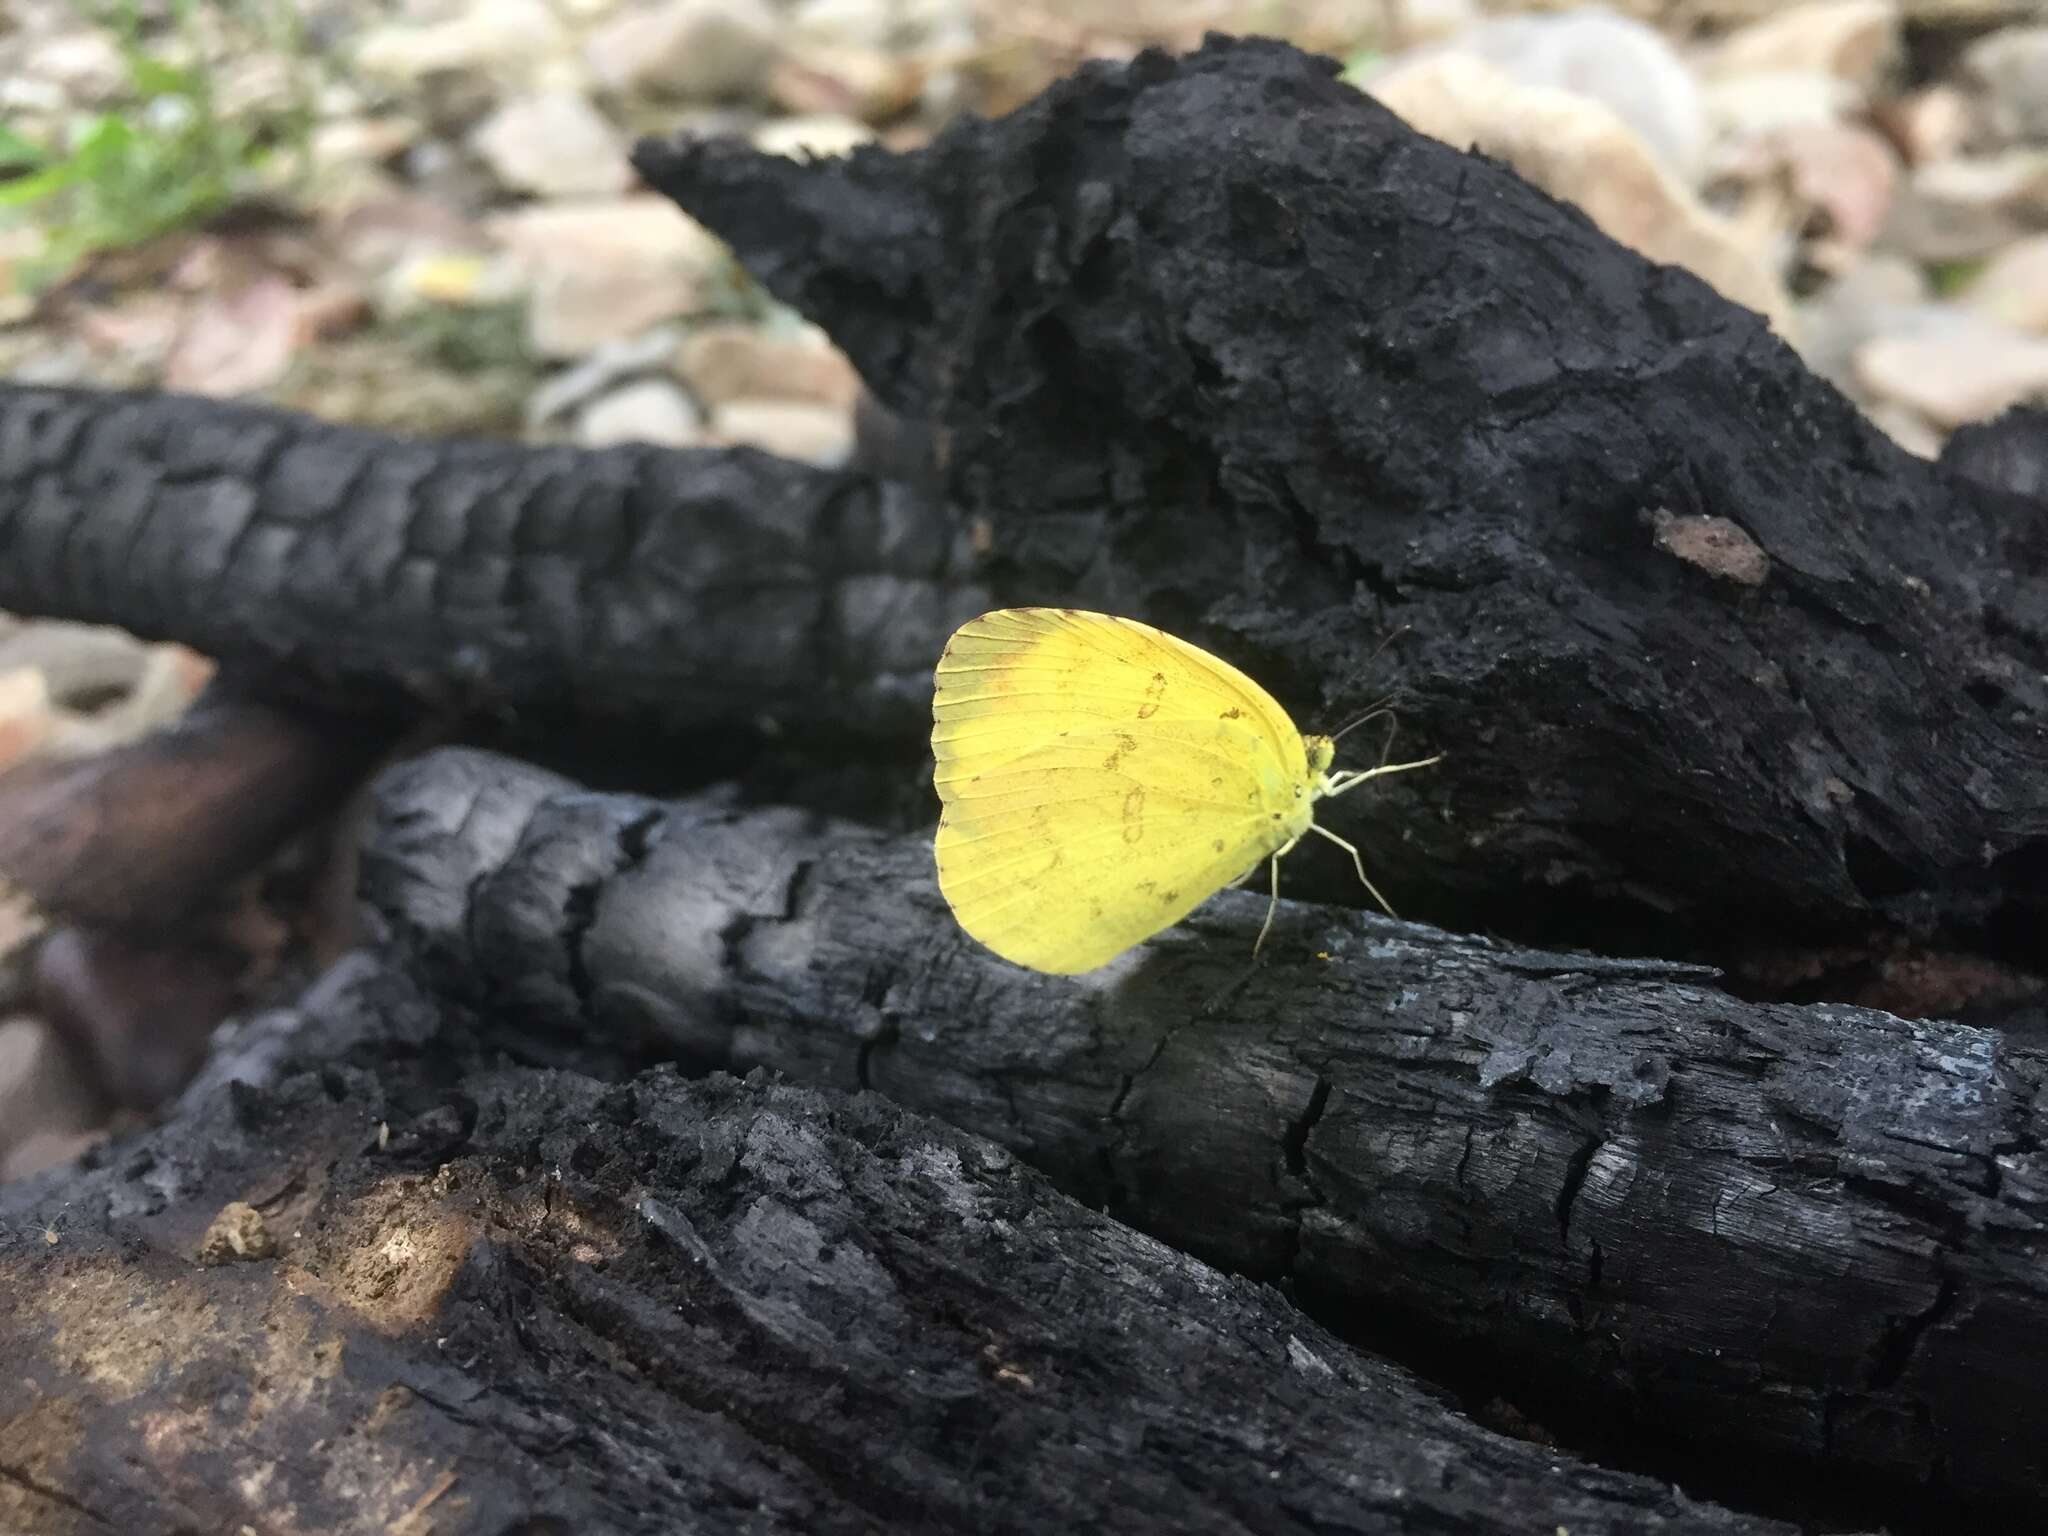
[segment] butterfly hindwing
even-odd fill
[[[1061,610],[1024,609],[985,615],[957,633],[938,669],[934,714],[935,781],[945,807],[935,845],[941,888],[966,931],[1016,963],[1065,974],[1092,969],[1172,923],[1270,855],[1295,829],[1289,812],[1307,775],[1301,739],[1284,712],[1256,683],[1200,650],[1133,621]]]

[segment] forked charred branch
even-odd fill
[[[1884,1509],[1953,1508],[2032,1525],[2048,1515],[2048,1434],[2037,1388],[2048,1363],[2047,1055],[1986,1030],[1847,1008],[1744,1005],[1686,968],[1517,949],[1333,909],[1286,905],[1260,968],[1247,964],[1264,898],[1236,892],[1099,974],[1071,980],[1018,971],[966,939],[936,893],[929,844],[715,796],[674,802],[595,795],[507,758],[449,750],[386,775],[364,854],[365,893],[416,973],[492,1022],[496,1039],[530,1060],[676,1058],[692,1069],[770,1067],[810,1084],[869,1087],[1018,1150],[1074,1194],[1222,1267],[1292,1286],[1327,1324],[1482,1392],[1499,1392],[1584,1444],[1729,1469],[1728,1485],[1793,1469],[1810,1480],[1852,1479]]]
[[[1089,66],[1004,119],[960,123],[923,150],[798,164],[730,141],[642,143],[641,171],[732,243],[753,273],[832,332],[886,404],[934,423],[951,498],[994,530],[988,577],[1000,600],[1101,606],[1162,622],[1246,665],[1322,728],[1398,686],[1405,739],[1449,755],[1441,770],[1387,786],[1398,815],[1347,802],[1331,814],[1420,912],[1527,933],[1583,931],[1557,908],[1595,898],[1683,919],[1668,931],[1854,926],[1878,911],[1910,925],[1956,927],[2018,952],[2040,932],[2048,855],[2048,625],[2042,509],[1902,452],[1747,312],[1681,270],[1652,266],[1498,164],[1423,137],[1336,77],[1337,66],[1276,43],[1216,39],[1195,55]],[[1377,667],[1367,659],[1397,625],[1406,631]]]

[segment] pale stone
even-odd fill
[[[505,102],[474,130],[470,145],[505,187],[546,197],[600,196],[624,193],[635,178],[618,132],[587,100],[575,94],[551,93]]]
[[[1984,87],[1983,126],[1998,143],[2048,142],[2048,25],[2002,29],[1979,40],[1964,54],[1964,71]]]
[[[28,51],[21,67],[25,77],[58,87],[72,105],[104,104],[127,88],[127,68],[118,45],[108,32],[92,29],[59,34],[36,43]]]
[[[777,118],[762,125],[750,136],[754,147],[764,152],[795,158],[825,158],[843,156],[860,146],[875,141],[875,132],[864,124],[844,117],[830,116]]]
[[[1763,138],[1798,128],[1832,125],[1853,113],[1858,106],[1854,87],[1832,76],[1813,72],[1776,72],[1732,76],[1708,81],[1702,94],[1718,159]]]
[[[813,328],[793,335],[769,335],[757,327],[733,323],[709,325],[696,330],[681,344],[676,367],[699,400],[710,407],[747,398],[805,399],[850,411],[861,385],[850,362]]]
[[[1852,386],[1850,362],[1857,348],[1872,336],[1905,323],[1927,298],[1928,284],[1919,263],[1885,252],[1864,252],[1818,295],[1800,307],[1797,329],[1798,349],[1811,370],[1841,387]]]
[[[566,46],[566,33],[546,0],[475,0],[466,10],[448,19],[426,24],[386,23],[363,34],[354,51],[354,66],[362,75],[395,84],[412,85],[432,75],[465,73],[524,82]]]
[[[779,21],[765,0],[665,0],[623,11],[591,34],[584,55],[595,78],[612,93],[690,100],[723,100],[753,94],[759,89],[777,54]]]
[[[1474,25],[1480,18],[1478,0],[1405,0],[1393,8],[1389,21],[1391,30],[1387,43],[1392,50],[1403,51],[1451,39]]]
[[[1964,148],[1973,127],[1973,111],[1969,98],[1954,85],[1938,84],[1905,94],[1877,109],[1910,164],[1915,166],[1955,156]]]
[[[1956,295],[1959,301],[1978,313],[2021,330],[2048,335],[2048,234],[2038,234],[2011,244],[1997,253],[1967,286]]]
[[[1866,95],[1878,85],[1900,51],[1902,18],[1896,0],[1819,0],[1815,3],[1794,6],[1733,32],[1708,54],[1702,65],[1706,74],[1719,77],[1779,73],[1816,73],[1831,76],[1854,87],[1859,95]]]
[[[1826,237],[1851,251],[1870,244],[1884,227],[1900,176],[1899,160],[1891,146],[1871,129],[1848,123],[1817,123],[1789,128],[1752,147],[1749,159],[1749,176],[1781,176],[1799,212],[1822,214]],[[1802,217],[1795,222],[1804,225],[1811,221]]]
[[[52,703],[46,681],[40,669],[32,666],[16,666],[0,675],[0,773],[38,755],[51,734],[53,727]]]
[[[315,173],[332,168],[393,160],[417,140],[422,130],[416,119],[395,115],[344,118],[318,124],[309,135],[309,153]]]
[[[18,1015],[0,1019],[0,1181],[22,1177],[55,1164],[78,1150],[77,1139],[92,1132],[105,1118],[105,1107],[51,1026],[39,1018]],[[52,1232],[61,1241],[61,1228]]]
[[[1885,235],[1886,242],[1924,261],[1958,261],[1988,256],[2015,240],[2048,226],[2048,150],[2008,150],[1993,156],[1951,158],[1916,168],[1894,204]]]
[[[701,419],[694,405],[679,387],[667,379],[645,378],[624,384],[586,405],[580,414],[575,435],[584,446],[595,447],[634,443],[671,447],[691,446],[701,440]]]
[[[2048,338],[2028,335],[1964,310],[1948,310],[1943,321],[1905,334],[1876,336],[1857,349],[1852,365],[1858,389],[1871,396],[1908,407],[1940,428],[1951,428],[1991,418],[2013,404],[2048,397]]]
[[[1939,456],[1945,436],[1912,409],[1895,402],[1876,402],[1865,411],[1868,418],[1899,446],[1920,457],[1932,460]]]
[[[1487,62],[1515,85],[1559,90],[1602,103],[1616,115],[1666,167],[1687,183],[1700,175],[1708,136],[1701,95],[1690,71],[1662,35],[1637,22],[1595,9],[1558,16],[1492,18],[1436,45],[1406,53],[1360,83],[1378,96],[1381,81],[1454,52]]]
[[[842,466],[851,455],[854,431],[849,411],[813,403],[784,400],[745,399],[727,402],[714,410],[710,423],[711,439],[728,445],[749,445],[789,458],[828,467]]]
[[[498,216],[485,226],[525,268],[533,285],[528,314],[528,342],[538,356],[576,358],[698,308],[708,272],[722,258],[723,245],[664,198],[649,194],[617,199],[536,205]]]
[[[869,49],[808,47],[792,48],[776,61],[763,87],[775,107],[792,116],[848,118],[869,123],[893,120],[917,104],[934,74],[914,59]]]
[[[669,267],[644,268],[630,263],[547,268],[535,280],[528,311],[527,342],[534,355],[550,359],[578,358],[605,344],[628,338],[660,323],[691,312],[703,301],[702,283],[699,275]]]
[[[684,337],[679,325],[660,325],[638,335],[603,345],[587,357],[537,386],[526,402],[525,421],[529,430],[541,430],[566,417],[621,382],[668,367]]]
[[[1450,52],[1372,82],[1371,91],[1414,127],[1460,148],[1472,146],[1503,159],[1536,185],[1579,206],[1611,237],[1655,260],[1687,267],[1733,301],[1761,312],[1784,335],[1794,322],[1790,299],[1773,273],[1757,260],[1728,223],[1711,212],[1652,154],[1615,113],[1599,102],[1561,90],[1517,86],[1489,64]]]

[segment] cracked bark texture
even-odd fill
[[[1270,1289],[1216,1271],[1064,1198],[1005,1150],[868,1096],[657,1072],[624,1084],[492,1064],[490,1043],[451,1029],[405,979],[365,959],[345,965],[302,1010],[251,1026],[175,1120],[83,1175],[0,1190],[0,1527],[49,1535],[255,1530],[544,1536],[569,1532],[1171,1529],[1214,1533],[1435,1531],[1490,1536],[1556,1529],[1621,1536],[1791,1536],[1792,1527],[1693,1502],[1675,1489],[1479,1428],[1427,1386],[1329,1336]],[[244,1257],[195,1265],[231,1210]]]
[[[1960,1511],[2031,1526],[2048,1516],[2048,1429],[2037,1387],[2048,1367],[2048,1155],[2042,1151],[2044,1054],[1991,1030],[1836,1006],[1750,1005],[1716,991],[1702,969],[1519,949],[1370,916],[1286,903],[1259,968],[1246,965],[1265,898],[1228,892],[1183,925],[1089,978],[1050,978],[1003,964],[963,935],[936,890],[928,842],[710,795],[673,802],[596,794],[504,757],[451,748],[385,776],[362,853],[365,897],[413,972],[491,1021],[499,1041],[528,1061],[675,1058],[688,1070],[772,1068],[807,1083],[869,1088],[1014,1148],[1075,1195],[1224,1268],[1289,1285],[1326,1324],[1476,1393],[1501,1393],[1581,1446],[1726,1482],[1716,1496],[1778,1498],[1799,1482],[1882,1519]]]
[[[562,721],[616,719],[636,730],[772,723],[910,741],[927,715],[930,664],[950,629],[985,605],[971,583],[951,574],[959,561],[951,520],[907,487],[781,461],[752,450],[526,447],[486,440],[414,440],[324,423],[284,410],[191,398],[0,385],[0,608],[117,624],[146,637],[174,637],[234,665],[244,683],[329,706],[415,706]]]
[[[642,142],[641,173],[730,242],[753,274],[831,332],[887,406],[932,422],[950,497],[992,529],[985,574],[1000,601],[1101,606],[1162,623],[1244,664],[1320,729],[1398,686],[1405,746],[1449,754],[1439,771],[1404,777],[1332,808],[1334,830],[1364,845],[1404,912],[1521,933],[1618,932],[1617,912],[1667,915],[1660,943],[1716,931],[1947,924],[2007,952],[2032,953],[2048,887],[2048,603],[2042,509],[1905,454],[1744,311],[1681,270],[1652,266],[1498,164],[1421,136],[1335,77],[1337,65],[1273,42],[1214,39],[1193,55],[1090,65],[1006,118],[958,123],[924,149],[799,164],[728,141]],[[1407,630],[1376,667],[1372,651],[1396,625]]]

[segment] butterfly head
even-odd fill
[[[1309,778],[1311,783],[1319,783],[1328,773],[1333,763],[1336,748],[1334,738],[1326,735],[1308,735],[1303,737],[1303,743],[1307,756]]]

